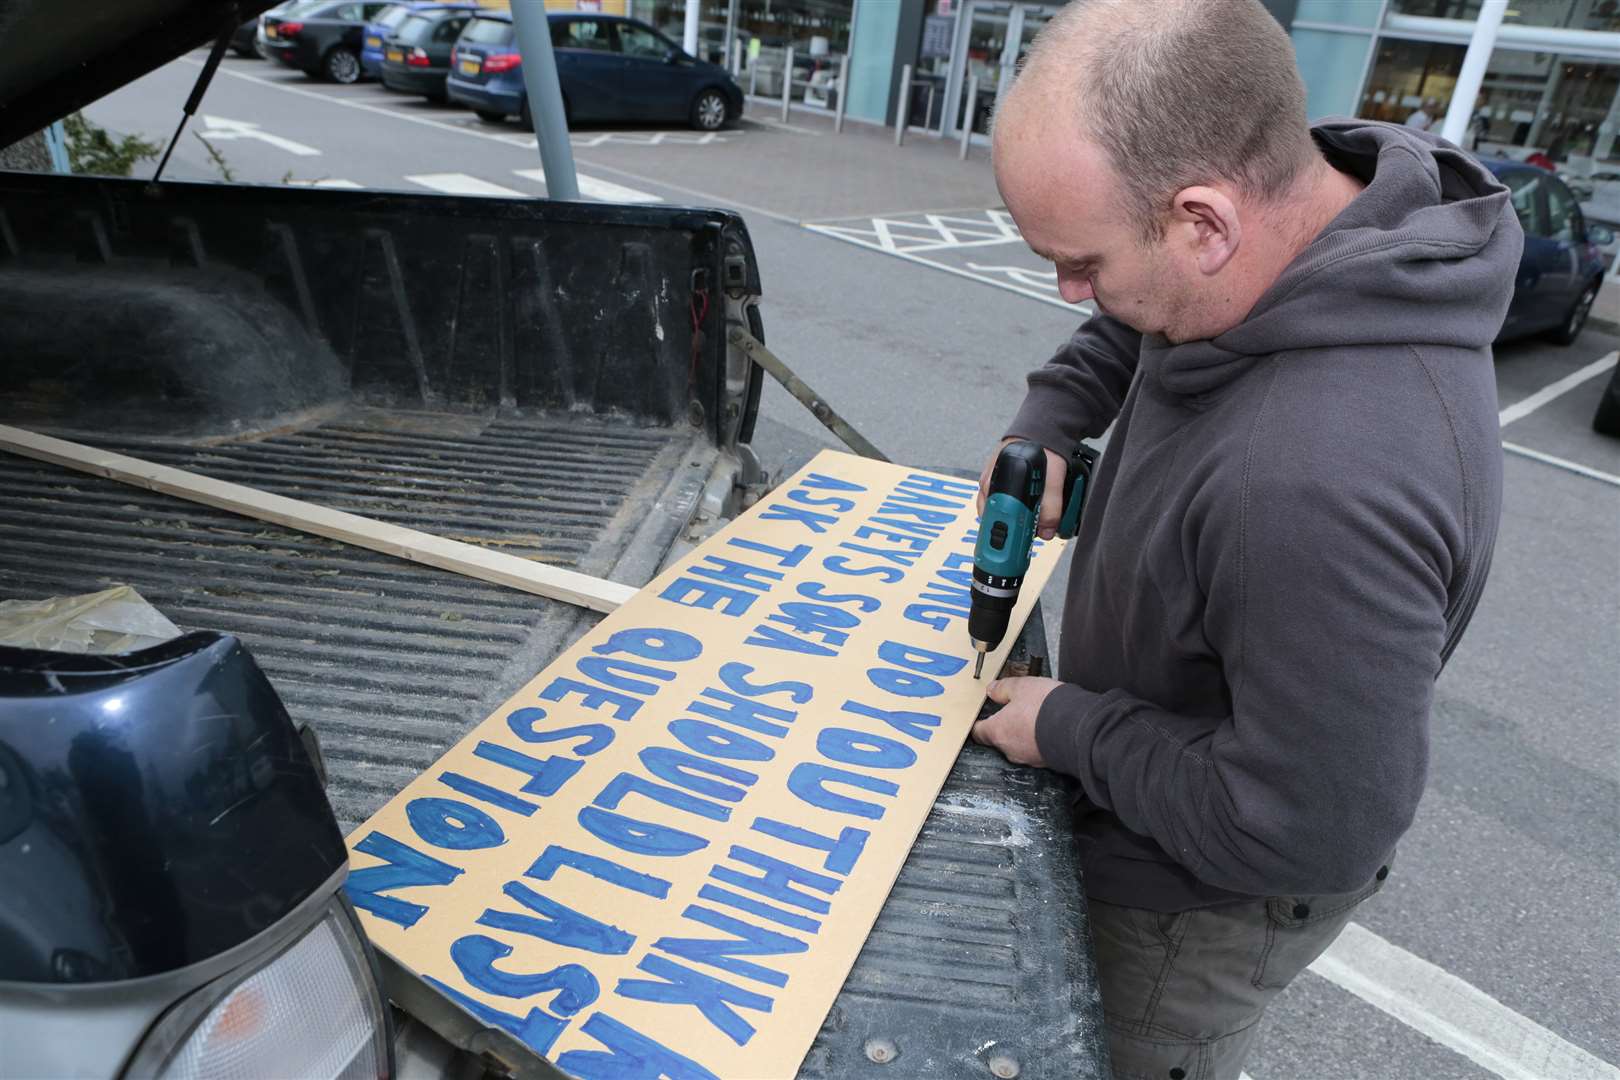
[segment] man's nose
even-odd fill
[[[1078,304],[1093,298],[1094,292],[1089,277],[1065,275],[1060,269],[1058,284],[1060,295],[1064,301],[1070,304]]]

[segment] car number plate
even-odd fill
[[[477,57],[461,59],[459,66],[460,70],[465,74],[473,75],[478,74],[481,69],[481,60]]]
[[[386,59],[393,62],[402,62],[404,54],[401,50],[388,50],[386,54]]]
[[[382,42],[380,37],[372,36],[368,36],[366,39],[366,45],[369,47],[381,47]]]

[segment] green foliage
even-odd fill
[[[127,135],[115,141],[107,131],[76,112],[63,121],[71,172],[113,176],[129,176],[137,162],[156,157],[162,148],[161,144],[148,141],[135,135]]]
[[[234,173],[223,154],[201,134],[194,131],[194,135],[205,147],[211,161],[219,171],[224,181],[228,183],[235,181]]]

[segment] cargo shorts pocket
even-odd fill
[[[1362,887],[1347,893],[1310,896],[1286,896],[1269,898],[1266,902],[1266,924],[1265,941],[1251,982],[1258,989],[1279,990],[1285,987],[1306,967],[1325,951],[1350,919],[1356,907],[1382,889],[1390,871],[1387,863]]]

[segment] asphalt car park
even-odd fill
[[[1620,632],[1620,442],[1590,428],[1620,345],[1620,327],[1592,322],[1566,347],[1538,335],[1498,346],[1495,360],[1506,461],[1505,509],[1490,582],[1473,625],[1436,687],[1430,787],[1385,893],[1358,918],[1358,934],[1285,994],[1248,1069],[1254,1080],[1307,1076],[1446,1077],[1614,1077],[1620,1049],[1613,1004],[1620,996],[1610,945],[1620,934],[1620,790],[1612,764],[1620,758],[1620,671],[1612,657]],[[1057,299],[1003,211],[981,145],[959,162],[956,145],[918,136],[895,148],[890,131],[852,122],[837,135],[828,116],[749,100],[740,120],[717,132],[696,132],[680,119],[661,124],[578,123],[571,135],[587,196],[737,207],[761,261],[764,328],[771,348],[881,449],[897,460],[976,471],[1021,397],[1024,374],[1051,353],[1083,316]],[[533,197],[546,191],[532,135],[464,109],[390,92],[373,82],[342,86],[314,81],[285,66],[227,56],[195,126],[228,161],[238,181]],[[201,65],[196,53],[85,110],[111,130],[166,139]],[[786,392],[768,384],[754,445],[774,473],[797,467],[834,439]],[[188,134],[168,168],[177,180],[220,180],[218,167]],[[1050,587],[1047,617],[1055,635],[1062,578]]]

